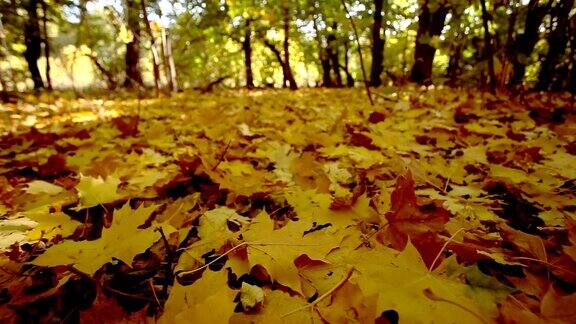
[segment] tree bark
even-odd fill
[[[539,6],[539,0],[530,0],[526,16],[525,23],[524,32],[516,37],[513,48],[511,60],[513,65],[513,74],[511,80],[510,78],[509,86],[515,86],[521,84],[523,80],[528,62],[530,57],[539,38],[539,29],[545,16],[549,9],[553,0],[549,0],[547,4],[543,6]]]
[[[539,74],[539,79],[536,88],[540,90],[560,90],[561,86],[554,86],[558,77],[557,72],[563,56],[565,53],[569,39],[569,13],[574,3],[574,0],[562,0],[554,7],[552,16],[556,19],[556,24],[551,31],[547,40],[549,48],[544,60],[542,62]],[[560,84],[563,82],[560,79]]]
[[[572,105],[574,106],[574,101],[576,93],[576,15],[572,19],[572,29],[571,36],[572,34],[571,43],[571,50],[570,54],[571,67],[570,76],[568,80],[567,90],[572,93]]]
[[[331,67],[334,72],[335,78],[335,86],[340,87],[342,86],[342,78],[340,73],[340,69],[338,47],[336,34],[337,28],[337,24],[335,21],[332,26],[332,30],[327,38],[327,52]]]
[[[384,51],[385,41],[381,38],[383,14],[382,13],[383,8],[384,0],[374,0],[375,7],[374,12],[373,18],[372,35],[372,47],[371,52],[372,58],[370,78],[370,85],[374,87],[378,87],[382,84],[381,77],[383,70]]]
[[[87,55],[92,61],[101,74],[105,76],[109,90],[113,90],[116,89],[117,85],[116,79],[115,79],[113,74],[108,70],[100,63],[95,55]]]
[[[126,0],[126,16],[128,29],[132,32],[133,38],[130,42],[126,44],[125,64],[126,66],[126,77],[124,82],[124,86],[130,89],[143,84],[140,69],[139,59],[140,57],[140,37],[139,10],[137,0]]]
[[[344,56],[344,66],[343,68],[346,75],[346,86],[349,87],[354,87],[354,79],[351,74],[349,70],[349,54],[348,56],[349,50],[349,44],[348,40],[344,40],[344,47],[345,51]]]
[[[254,83],[252,65],[252,55],[251,32],[252,34],[251,26],[252,18],[247,18],[245,23],[244,38],[242,41],[242,47],[244,54],[245,69],[246,83],[246,88],[251,89],[255,88]]]
[[[315,32],[318,45],[318,52],[320,64],[322,71],[322,87],[332,87],[332,80],[330,74],[330,63],[328,57],[327,52],[323,45],[322,39],[316,18],[317,17],[313,17],[313,25]],[[319,13],[318,14],[319,17]]]
[[[42,15],[43,28],[43,32],[44,54],[46,62],[45,71],[48,91],[53,89],[52,84],[50,72],[51,70],[50,59],[49,61],[50,55],[50,45],[48,37],[47,26],[47,20],[48,22],[47,13],[47,5],[45,0],[40,0],[41,2],[43,17]]]
[[[7,43],[2,21],[2,16],[0,13],[0,44],[2,47],[1,52],[2,50],[2,56],[7,58],[10,56],[10,52]],[[7,69],[8,78],[12,83],[12,89],[16,89],[16,83],[14,78],[14,74],[13,70],[11,66],[10,65]],[[0,77],[4,83],[3,84],[3,91],[8,91],[7,82],[3,79],[4,75],[3,73]]]
[[[172,53],[172,46],[171,39],[163,29],[163,36],[165,48],[166,58],[168,68],[169,72],[170,87],[172,92],[178,92],[179,90],[177,79],[177,74],[175,65]]]
[[[374,103],[371,93],[369,85],[369,81],[367,78],[361,47],[359,34],[355,24],[352,16],[351,16],[347,6],[345,0],[341,0],[341,4],[347,16],[356,40],[357,48],[360,64],[360,66],[363,78],[363,82],[365,86],[366,93],[370,103],[373,107]]]
[[[28,18],[25,24],[24,29],[25,42],[26,48],[24,53],[24,57],[27,62],[29,71],[31,75],[34,85],[34,89],[36,90],[44,88],[44,85],[37,62],[41,55],[41,47],[42,39],[40,30],[39,19],[37,11],[38,4],[38,0],[30,0],[25,3],[25,8],[28,14]]]
[[[154,81],[155,88],[157,97],[159,96],[160,84],[160,73],[158,61],[159,61],[158,52],[157,52],[155,39],[151,28],[150,23],[146,9],[146,0],[140,0],[143,17],[147,33],[150,38],[150,42],[151,42],[150,46],[151,50],[153,67]]]
[[[449,11],[449,7],[445,6],[442,6],[431,12],[428,6],[428,1],[426,0],[420,11],[416,41],[414,53],[414,63],[411,74],[411,80],[421,84],[431,84],[433,62],[436,50],[437,49],[429,44],[432,38],[432,37],[440,35],[444,26],[446,16]]]
[[[264,45],[273,53],[276,59],[281,66],[284,80],[287,80],[287,74],[286,67],[283,60],[282,55],[282,53],[276,47],[276,46],[266,39],[264,41]]]
[[[175,66],[172,55],[171,43],[166,32],[165,28],[161,27],[161,38],[160,36],[162,58],[163,66],[170,90],[173,92],[178,92],[178,87],[177,83]],[[159,6],[157,8],[157,12],[160,17],[163,17],[163,13]]]
[[[489,29],[488,21],[489,17],[487,9],[485,0],[480,0],[482,12],[482,17],[484,33],[484,43],[485,41],[484,50],[484,58],[488,60],[489,80],[490,93],[494,94],[496,89],[496,81],[494,67],[494,63],[492,47],[492,38]]]
[[[450,80],[450,83],[452,86],[456,84],[457,79],[460,68],[460,61],[462,54],[462,45],[457,45],[451,54],[449,61],[449,63],[447,69],[447,76]]]
[[[289,44],[289,38],[290,22],[289,11],[288,7],[284,7],[283,11],[284,11],[283,27],[284,33],[283,49],[284,53],[284,67],[283,69],[284,73],[284,87],[288,82],[290,90],[297,90],[298,87],[294,78],[292,70],[290,65]]]

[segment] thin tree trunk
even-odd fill
[[[165,29],[161,27],[160,45],[162,60],[162,64],[164,71],[165,76],[169,87],[170,91],[176,91],[174,88],[174,84],[172,79],[172,75],[168,58],[167,51],[168,53],[167,46],[167,37]],[[157,8],[157,13],[161,19],[163,17],[163,13],[160,7]]]
[[[291,90],[297,90],[298,87],[294,78],[290,64],[289,45],[289,38],[290,22],[289,11],[288,7],[284,7],[284,23],[283,21],[284,39],[283,44],[285,72],[284,75],[284,83],[288,82]]]
[[[344,68],[343,66],[346,76],[346,83],[347,87],[354,87],[354,80],[349,70],[349,44],[348,40],[345,40],[344,43],[345,52],[344,55]]]
[[[371,52],[372,58],[370,78],[370,85],[374,87],[378,87],[382,84],[381,77],[383,70],[384,51],[385,41],[381,38],[383,14],[382,13],[384,0],[374,0],[375,7],[374,12],[373,18],[372,35],[372,47]]]
[[[574,109],[576,90],[576,17],[573,17],[574,22],[572,24],[571,53],[570,51],[571,71],[571,75],[568,82],[567,89],[569,91],[572,93],[572,109]]]
[[[34,89],[37,90],[45,87],[44,85],[37,62],[41,55],[41,47],[42,39],[40,30],[39,19],[37,11],[38,4],[37,0],[30,0],[26,3],[25,8],[28,14],[28,18],[25,24],[24,31],[26,48],[24,54],[24,56],[27,62],[29,71],[31,75],[34,85]]]
[[[275,45],[271,43],[266,39],[264,41],[264,45],[273,53],[276,59],[281,66],[283,74],[283,79],[286,80],[286,75],[287,73],[285,65],[283,61],[281,52],[277,49]]]
[[[115,90],[117,86],[117,82],[112,73],[103,66],[102,65],[98,60],[96,56],[92,55],[87,55],[92,61],[96,67],[106,78],[109,90]]]
[[[252,19],[247,17],[245,25],[244,38],[242,41],[242,47],[244,54],[245,69],[246,81],[246,88],[251,89],[255,88],[254,87],[253,73],[252,66],[252,57],[251,34],[251,23]]]
[[[350,14],[348,9],[344,0],[341,0],[341,3],[348,17],[351,26],[355,36],[360,63],[361,68],[364,81],[365,89],[370,103],[373,107],[374,103],[371,94],[369,84],[366,73],[361,48],[359,36],[356,26],[352,17]]]
[[[164,28],[161,28],[161,50],[163,66],[164,71],[168,85],[171,91],[173,91],[172,79],[168,62],[166,43],[166,33]]]
[[[428,1],[425,1],[420,11],[418,25],[417,35],[414,53],[414,63],[411,74],[411,80],[421,84],[431,84],[433,62],[436,50],[433,46],[429,45],[429,41],[435,36],[439,36],[444,26],[446,16],[449,11],[449,7],[442,6],[431,12],[428,6]],[[424,38],[428,41],[423,42]]]
[[[554,9],[553,17],[556,17],[556,23],[550,32],[548,39],[549,48],[544,60],[541,65],[541,69],[539,75],[539,79],[536,88],[540,90],[552,90],[552,87],[558,77],[557,74],[557,69],[566,50],[569,39],[568,30],[569,32],[569,13],[574,3],[574,0],[563,0],[558,3]]]
[[[404,46],[402,50],[402,76],[403,80],[406,80],[407,78],[407,73],[408,53],[409,35],[408,33],[404,39]]]
[[[51,71],[50,58],[50,45],[48,37],[47,26],[47,6],[45,0],[40,0],[41,2],[43,17],[42,15],[43,27],[43,32],[44,54],[46,62],[45,71],[47,83],[47,90],[53,90],[50,72]]]
[[[505,49],[508,54],[509,58],[511,53],[513,53],[514,35],[518,13],[514,8],[510,8],[508,9],[513,11],[512,12],[509,17],[508,20],[507,33]]]
[[[10,54],[10,52],[8,46],[6,42],[6,37],[4,31],[2,20],[2,16],[0,13],[0,40],[2,48],[2,53],[4,57],[9,58]],[[16,83],[14,78],[14,74],[11,66],[9,66],[7,70],[8,78],[12,83],[12,88],[16,90]],[[7,87],[7,82],[3,79],[4,74],[2,73],[0,77],[4,83],[2,84],[3,86],[4,91],[8,91],[9,89]]]
[[[489,82],[490,92],[494,94],[496,89],[496,81],[494,67],[494,63],[492,45],[492,38],[489,29],[488,21],[489,17],[486,6],[486,0],[480,0],[482,12],[482,16],[484,33],[484,40],[485,44],[484,49],[484,56],[488,61],[489,78]]]
[[[513,74],[508,85],[513,86],[521,84],[523,80],[528,62],[536,44],[539,38],[539,29],[541,24],[553,1],[554,0],[548,0],[547,4],[543,6],[539,6],[539,0],[530,0],[528,6],[528,10],[526,14],[524,32],[516,37],[513,48],[512,53]]]
[[[139,59],[140,57],[140,37],[139,10],[137,0],[126,0],[126,13],[128,29],[132,32],[133,38],[130,42],[126,44],[126,52],[125,56],[126,74],[124,85],[128,89],[143,85],[140,69]]]
[[[338,88],[342,86],[342,78],[340,72],[340,68],[338,48],[336,33],[338,25],[335,21],[332,26],[332,30],[327,38],[327,49],[328,57],[330,61],[331,67],[334,72],[335,76],[335,84]]]
[[[168,64],[170,79],[171,90],[174,92],[178,92],[179,88],[177,80],[177,74],[173,57],[172,52],[172,46],[170,36],[169,38],[167,34],[165,34],[166,55]]]
[[[322,71],[322,86],[327,87],[332,87],[332,80],[330,74],[330,64],[326,50],[323,45],[322,40],[316,19],[316,17],[313,17],[313,25],[315,32],[318,45],[318,51],[320,64]]]
[[[160,84],[160,74],[158,61],[159,61],[158,53],[157,52],[155,38],[152,31],[146,8],[146,0],[140,0],[141,8],[146,29],[147,33],[150,38],[151,45],[150,43],[151,50],[153,67],[154,81],[156,96],[159,96]]]
[[[457,45],[452,54],[450,57],[448,66],[447,71],[447,76],[450,80],[450,83],[452,86],[456,84],[456,79],[457,81],[458,74],[460,67],[460,61],[462,54],[462,45]]]

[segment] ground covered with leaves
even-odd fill
[[[568,98],[532,94],[513,98],[452,89],[425,91],[413,89],[381,89],[373,107],[358,89],[349,90],[255,91],[224,91],[212,94],[186,93],[163,99],[81,99],[27,98],[27,102],[5,106],[0,111],[3,135],[0,143],[0,246],[5,250],[0,262],[0,321],[7,322],[113,323],[117,322],[204,323],[399,323],[433,322],[446,323],[575,323],[576,317],[576,116]]]

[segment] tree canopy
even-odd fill
[[[190,0],[185,1],[151,0],[99,1],[5,0],[0,3],[2,25],[1,78],[4,91],[21,91],[51,87],[80,89],[142,86],[161,89],[198,88],[220,83],[230,87],[336,87],[360,85],[364,81],[358,48],[362,49],[367,79],[371,86],[404,84],[411,81],[427,85],[431,83],[499,88],[569,91],[576,89],[575,54],[576,17],[573,0],[477,0],[386,0],[326,1],[304,0],[277,1],[259,0],[210,1]]]

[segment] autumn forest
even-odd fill
[[[576,323],[576,2],[567,0],[0,0],[0,323]]]

